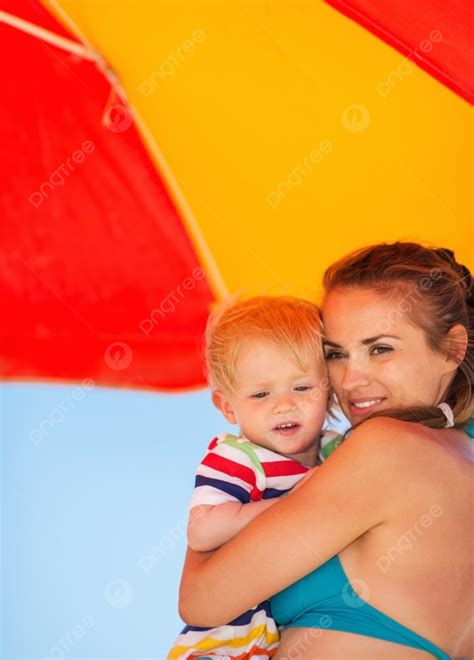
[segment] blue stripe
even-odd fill
[[[268,618],[272,618],[269,601],[265,601],[261,603],[256,607],[235,619],[226,625],[248,625],[251,621],[256,612],[264,610]],[[211,630],[214,628],[203,627],[199,627],[187,625],[181,632],[180,634],[184,634],[191,631],[206,631]]]
[[[278,489],[270,488],[268,488],[263,491],[262,499],[269,499],[282,496],[284,494],[290,491],[291,489],[292,488],[282,490]]]
[[[242,503],[246,503],[250,502],[250,494],[244,488],[226,481],[207,477],[201,475],[197,475],[195,481],[195,488],[202,486],[209,486],[217,489],[238,499]]]

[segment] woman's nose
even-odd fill
[[[344,390],[352,390],[366,386],[370,383],[370,377],[364,365],[359,363],[348,363],[345,368],[345,369],[341,385]]]

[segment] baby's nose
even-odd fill
[[[279,397],[276,401],[274,405],[274,410],[273,410],[275,414],[280,414],[293,411],[296,407],[295,401],[290,397],[284,396],[286,397]]]

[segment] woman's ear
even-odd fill
[[[464,325],[460,324],[456,324],[448,331],[447,336],[446,343],[448,356],[448,360],[455,362],[457,367],[463,360],[468,346],[468,334]]]
[[[232,424],[237,424],[237,422],[230,400],[222,391],[216,390],[212,394],[212,399],[213,403],[218,410],[222,413],[227,421]]]

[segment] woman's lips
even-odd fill
[[[352,415],[357,417],[366,416],[370,414],[384,401],[384,397],[373,397],[371,398],[363,398],[353,399],[349,400],[350,411]]]

